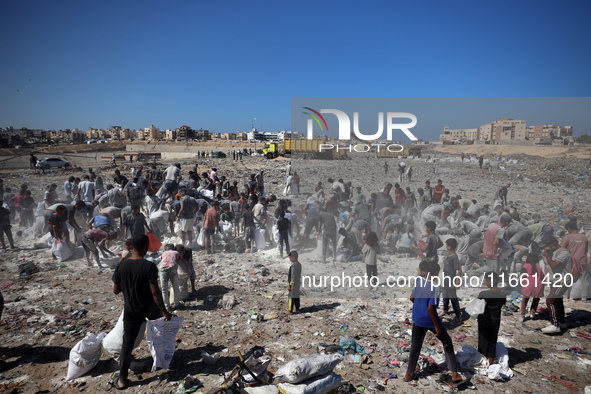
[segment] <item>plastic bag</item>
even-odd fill
[[[103,347],[108,353],[112,355],[115,361],[119,361],[119,357],[121,352],[123,341],[123,335],[124,325],[123,320],[124,312],[122,312],[115,326],[104,338],[102,342],[103,343]],[[134,344],[134,348],[138,347],[143,339],[146,327],[146,323],[142,323],[140,330]]]
[[[104,333],[99,334],[98,337],[91,333],[90,333],[73,347],[70,352],[67,375],[66,380],[68,381],[84,375],[96,366],[102,354],[102,341],[106,334]]]
[[[308,380],[299,384],[279,383],[278,386],[281,391],[287,394],[325,394],[341,385],[342,376],[332,372],[309,380]]]
[[[233,227],[232,223],[228,222],[221,222],[222,226],[223,239],[227,239],[228,237],[232,235],[232,231]]]
[[[271,361],[271,357],[267,355],[264,355],[258,358],[250,357],[244,362],[251,372],[255,375],[258,380],[266,380],[267,374],[267,367]],[[242,374],[247,381],[251,382],[256,380],[245,370],[243,370]]]
[[[488,378],[492,380],[503,380],[512,378],[514,375],[513,371],[509,367],[509,359],[508,352],[506,348],[503,343],[497,341],[496,346],[496,352],[495,363],[489,366],[487,372]]]
[[[162,245],[162,244],[154,234],[148,231],[147,235],[149,239],[149,246],[148,251],[151,252],[158,252]]]
[[[261,385],[259,386],[250,387],[246,387],[245,386],[244,391],[249,394],[277,394],[278,392],[277,386],[273,385]]]
[[[461,351],[456,352],[456,358],[459,365],[464,369],[474,371],[478,369],[487,368],[488,366],[488,360],[473,347],[469,345],[464,345]]]
[[[264,234],[265,236],[265,230],[263,229],[258,229],[256,230],[255,231],[255,241],[257,249],[259,252],[264,250],[266,244]]]
[[[35,217],[39,217],[43,215],[45,210],[45,203],[46,202],[42,201],[38,203],[37,206],[35,213]]]
[[[486,301],[482,299],[475,298],[467,305],[465,309],[466,313],[470,314],[472,316],[471,317],[479,315],[483,313],[486,305]]]
[[[201,193],[204,197],[211,199],[215,198],[214,197],[214,192],[211,190],[202,190]]]
[[[183,317],[174,317],[169,321],[165,321],[163,317],[155,320],[148,320],[146,328],[146,338],[150,352],[152,355],[154,361],[151,372],[155,372],[158,367],[165,369],[168,369],[173,357],[175,350],[176,342],[175,337],[182,325]]]
[[[53,235],[52,237],[51,233],[48,233],[44,239],[48,246],[53,246],[54,240]]]
[[[52,244],[52,252],[56,257],[59,262],[65,261],[73,255],[73,253],[64,240],[56,239],[55,239]]]
[[[196,241],[199,246],[203,247],[205,244],[205,230],[202,228],[200,231]]]
[[[343,360],[343,356],[339,354],[333,354],[329,355],[325,354],[314,354],[309,356],[293,360],[284,365],[277,370],[275,377],[279,382],[296,383],[303,382],[303,381],[320,375],[324,375],[333,370],[336,365]]]

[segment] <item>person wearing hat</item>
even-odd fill
[[[565,275],[571,273],[573,263],[571,254],[566,248],[561,248],[557,240],[553,235],[547,234],[542,239],[539,244],[543,251],[543,258],[547,268],[547,272],[550,283],[549,292],[546,299],[546,303],[551,317],[550,324],[541,330],[543,334],[556,334],[567,328],[564,308],[563,297],[569,287],[565,284]]]
[[[499,252],[503,247],[501,241],[503,240],[505,233],[505,229],[511,221],[510,215],[504,212],[500,217],[498,223],[491,223],[486,230],[482,254],[486,261],[485,265],[477,269],[468,271],[469,276],[479,275],[486,272],[493,272],[498,273],[499,269]]]

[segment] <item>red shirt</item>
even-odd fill
[[[571,254],[574,261],[583,266],[587,264],[587,259],[588,241],[587,237],[583,234],[577,233],[568,233],[562,240],[560,246],[568,250]]]
[[[403,189],[401,188],[399,188],[394,190],[395,194],[395,205],[401,206],[404,205],[405,199],[405,193]]]
[[[433,200],[438,202],[441,200],[443,192],[444,192],[445,188],[443,185],[437,185],[434,187],[434,191]]]
[[[102,230],[98,229],[93,229],[86,232],[87,237],[96,243],[98,243],[108,238],[108,233]]]
[[[220,216],[215,207],[212,207],[206,212],[203,224],[203,228],[206,229],[211,230],[215,230],[219,222],[220,218]]]

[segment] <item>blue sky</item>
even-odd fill
[[[217,132],[247,131],[254,117],[256,127],[271,131],[291,128],[291,97],[561,97],[591,97],[591,52],[589,48],[591,2],[501,1],[478,2],[308,1],[223,1],[98,1],[5,1],[0,3],[0,127],[8,126],[53,129],[120,126],[132,128],[148,127],[173,128],[184,124]]]

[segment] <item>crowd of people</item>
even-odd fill
[[[116,168],[111,175],[97,175],[92,168],[80,177],[71,176],[63,183],[63,199],[58,194],[56,184],[48,185],[42,201],[35,202],[25,183],[15,193],[0,180],[0,225],[2,246],[6,248],[4,234],[11,247],[15,247],[11,229],[17,218],[22,229],[32,227],[37,237],[49,233],[53,239],[63,241],[71,248],[82,247],[89,266],[103,268],[100,257],[114,257],[109,244],[118,239],[125,241],[126,247],[119,254],[120,262],[133,257],[142,261],[148,252],[158,253],[149,245],[164,242],[162,253],[157,255],[157,280],[151,268],[145,268],[149,283],[160,280],[161,296],[154,298],[162,312],[168,313],[182,306],[180,288],[195,290],[194,249],[212,255],[220,246],[238,252],[254,253],[270,247],[278,249],[281,257],[288,256],[293,264],[289,272],[290,314],[299,310],[299,290],[302,267],[298,260],[298,253],[315,246],[309,239],[316,234],[323,264],[329,259],[344,262],[363,261],[367,277],[379,276],[377,260],[382,256],[421,258],[417,268],[426,282],[441,271],[447,277],[485,275],[490,290],[480,293],[487,301],[487,313],[483,314],[482,354],[493,359],[504,294],[500,296],[499,287],[508,285],[498,278],[513,273],[529,279],[522,287],[520,321],[535,318],[540,298],[545,294],[550,317],[549,325],[541,331],[547,334],[560,334],[566,327],[563,297],[567,296],[572,284],[580,280],[583,298],[589,299],[588,240],[575,216],[564,224],[565,234],[556,231],[536,213],[526,220],[517,206],[508,201],[509,182],[498,188],[490,201],[482,202],[452,194],[440,178],[433,187],[428,179],[422,188],[411,188],[412,168],[399,164],[398,183],[386,183],[382,189],[365,193],[362,187],[340,179],[327,178],[326,183],[319,182],[303,204],[292,204],[292,197],[301,194],[300,177],[289,162],[285,169],[285,184],[282,197],[267,193],[264,170],[259,170],[245,179],[229,179],[214,167],[204,170],[195,165],[187,169],[177,163],[166,167],[138,165],[125,174]],[[450,343],[438,316],[430,311],[437,294],[426,295],[415,289],[413,316],[414,323],[411,362],[416,355],[427,330],[433,330],[442,341],[448,357]],[[456,322],[461,322],[461,313],[455,287],[444,283],[442,290],[444,315],[451,305]],[[169,283],[174,289],[174,300],[169,299]],[[235,151],[230,158],[239,160],[242,152]],[[151,311],[139,314],[146,317],[155,313],[151,304]],[[409,372],[405,378],[413,379],[409,361]],[[439,250],[445,245],[446,252],[441,257]],[[126,292],[121,284],[116,290]],[[383,171],[388,175],[387,161]]]

